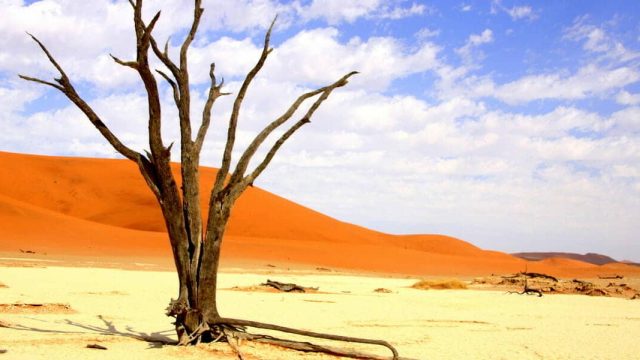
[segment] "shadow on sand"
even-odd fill
[[[176,340],[170,338],[168,335],[174,333],[173,329],[166,330],[148,333],[136,330],[130,326],[126,326],[124,331],[118,329],[113,322],[105,319],[102,315],[96,316],[102,321],[103,325],[93,325],[85,324],[67,319],[62,320],[66,324],[85,331],[73,331],[41,328],[16,324],[0,323],[0,327],[23,331],[31,331],[45,333],[74,334],[93,334],[109,336],[118,336],[136,339],[149,343],[149,349],[156,349],[161,348],[165,345],[173,345],[178,344]],[[46,322],[40,319],[31,319],[34,320]]]

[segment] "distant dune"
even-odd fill
[[[21,249],[54,256],[120,257],[170,262],[171,256],[162,218],[155,200],[147,188],[133,163],[123,160],[38,156],[0,152],[0,167],[4,170],[0,178],[0,252],[16,252]],[[531,262],[504,253],[483,250],[465,241],[442,235],[390,235],[334,219],[258,188],[247,189],[234,208],[223,247],[223,265],[237,261],[315,266],[370,272],[422,275],[468,275],[515,272],[525,270],[545,272],[561,276],[596,275],[610,270],[579,261],[571,261],[571,265],[559,261]],[[202,168],[203,209],[216,169]],[[618,263],[617,272],[640,272],[636,267]]]
[[[575,253],[559,252],[522,252],[518,253],[513,253],[512,255],[528,260],[540,260],[552,258],[561,258],[572,259],[597,265],[601,265],[618,262],[618,261],[608,256],[600,254],[594,253],[579,254]]]

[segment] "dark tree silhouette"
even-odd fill
[[[394,358],[398,357],[396,350],[386,341],[363,339],[317,333],[257,322],[222,317],[218,312],[216,295],[219,260],[223,237],[234,203],[265,169],[281,147],[299,128],[308,123],[315,112],[336,88],[343,87],[356,72],[350,72],[331,84],[300,95],[281,116],[269,123],[253,140],[240,157],[232,172],[231,165],[237,126],[244,98],[249,87],[271,53],[270,38],[273,27],[273,22],[265,35],[263,49],[257,62],[246,76],[234,99],[221,165],[209,196],[209,212],[205,220],[200,206],[199,167],[200,154],[210,125],[212,107],[218,98],[230,94],[222,91],[224,81],[218,82],[214,72],[215,64],[211,64],[209,74],[211,81],[200,124],[196,131],[192,130],[190,84],[187,58],[189,48],[197,32],[203,12],[200,0],[195,0],[193,22],[180,48],[178,61],[174,62],[169,55],[168,42],[161,49],[152,33],[160,17],[160,11],[147,23],[142,18],[142,0],[128,0],[133,9],[133,18],[136,37],[136,59],[127,61],[111,55],[114,61],[137,72],[146,90],[148,105],[148,137],[150,151],[143,154],[128,147],[114,134],[78,92],[61,66],[41,41],[30,34],[60,75],[52,82],[20,74],[22,79],[50,86],[60,91],[81,110],[108,142],[124,157],[136,163],[146,183],[155,196],[163,214],[179,279],[179,296],[169,304],[166,314],[175,318],[175,326],[180,345],[196,344],[202,341],[227,341],[233,346],[233,339],[241,338],[271,343],[304,351],[317,351],[353,357],[366,356],[355,352],[247,333],[246,327],[260,328],[320,338],[385,346],[391,350]],[[166,146],[161,135],[162,116],[158,82],[150,66],[149,56],[150,50],[166,67],[165,71],[156,70],[157,74],[164,78],[172,89],[179,120],[182,188],[178,186],[170,167],[171,145]],[[293,117],[303,104],[308,99],[315,99],[302,116],[281,135],[254,169],[248,171],[250,161],[271,133]]]

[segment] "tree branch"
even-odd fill
[[[46,81],[40,79],[19,74],[18,76],[24,80],[30,81],[42,84],[53,87],[63,92],[64,92],[64,88],[62,86]]]
[[[211,80],[211,84],[209,90],[208,97],[203,110],[202,121],[195,140],[195,148],[197,153],[200,153],[210,124],[211,112],[213,106],[216,99],[221,96],[229,95],[231,93],[222,92],[221,90],[224,84],[224,77],[218,85],[214,72],[215,70],[215,63],[211,63],[209,75]]]
[[[168,69],[169,69],[177,80],[180,75],[180,71],[176,64],[170,59],[168,51],[169,42],[168,38],[165,44],[164,51],[160,50],[154,37],[151,35],[150,41],[152,49],[154,53]]]
[[[137,69],[138,65],[138,63],[134,61],[124,61],[111,54],[109,54],[112,59],[117,63],[123,66],[133,68],[133,69]]]
[[[25,80],[35,82],[54,87],[60,91],[83,112],[94,126],[113,147],[117,151],[125,157],[133,161],[137,162],[142,155],[126,146],[116,137],[95,112],[87,103],[76,91],[62,67],[58,63],[43,43],[33,35],[28,34],[38,45],[45,54],[49,60],[59,72],[62,77],[55,79],[60,85],[24,75],[18,75]]]
[[[334,89],[344,86],[348,83],[348,79],[358,72],[350,72],[332,84],[299,96],[297,100],[293,103],[285,113],[265,127],[255,138],[245,151],[238,162],[230,180],[230,184],[236,183],[244,176],[251,159],[265,140],[272,132],[291,118],[305,100],[322,93],[322,96],[314,103],[305,116],[309,120],[315,111]]]
[[[182,45],[180,51],[180,68],[184,74],[187,70],[187,52],[190,45],[194,38],[198,28],[202,14],[203,14],[204,10],[201,6],[201,0],[195,0],[194,9],[194,16],[191,28]]]
[[[234,102],[232,112],[230,118],[226,144],[224,150],[222,164],[220,169],[217,174],[212,193],[212,197],[221,191],[226,177],[230,167],[231,159],[231,155],[233,150],[237,125],[240,109],[248,88],[251,83],[264,64],[271,50],[269,46],[270,42],[271,33],[277,17],[272,22],[265,36],[263,49],[260,57],[258,61],[245,78],[238,93]]]
[[[263,160],[250,175],[244,177],[241,181],[233,182],[230,181],[227,186],[230,190],[231,195],[230,196],[232,202],[236,200],[248,186],[252,185],[256,178],[261,174],[271,161],[277,152],[287,139],[291,137],[300,127],[311,121],[306,117],[298,121],[277,140]]]
[[[156,72],[160,74],[170,85],[172,87],[174,100],[176,104],[179,104],[180,100],[180,96],[178,87],[176,83],[165,73],[162,71],[156,68]]]
[[[56,69],[57,69],[61,76],[61,78],[55,80],[63,86],[65,86],[64,82],[68,83],[68,77],[61,66],[60,66],[48,50],[40,40],[30,33],[26,32],[38,45],[45,54],[49,60],[51,64],[53,64]]]
[[[163,144],[161,132],[161,108],[157,83],[155,78],[149,67],[148,55],[148,51],[152,37],[151,33],[160,16],[160,12],[156,13],[150,24],[146,26],[142,18],[142,0],[136,0],[134,10],[134,23],[137,42],[136,53],[137,70],[147,92],[148,112],[149,116],[148,121],[149,143],[154,162],[157,166],[162,162],[168,163],[171,154],[166,150]]]

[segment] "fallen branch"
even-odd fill
[[[314,288],[310,287],[305,287],[292,283],[282,283],[277,281],[273,281],[268,279],[266,283],[260,284],[264,286],[269,286],[274,288],[280,291],[287,292],[305,292],[308,290],[318,290],[318,287]]]
[[[624,277],[625,276],[615,274],[617,275],[609,276],[598,276],[599,279],[623,279]]]
[[[542,297],[543,295],[541,291],[537,289],[527,288],[525,288],[522,292],[514,291],[509,291],[508,294],[512,294],[513,293],[521,295],[527,294],[525,295],[538,295],[538,297]]]
[[[542,297],[543,295],[541,290],[533,288],[530,288],[527,283],[527,279],[525,277],[525,282],[523,291],[521,292],[515,291],[511,291],[507,292],[510,294],[513,293],[521,295],[528,294],[526,295],[531,295],[535,294],[539,296],[537,297]]]
[[[530,272],[521,272],[520,274],[530,278],[542,278],[551,280],[555,282],[558,282],[558,279],[556,277],[549,275],[540,273]]]

